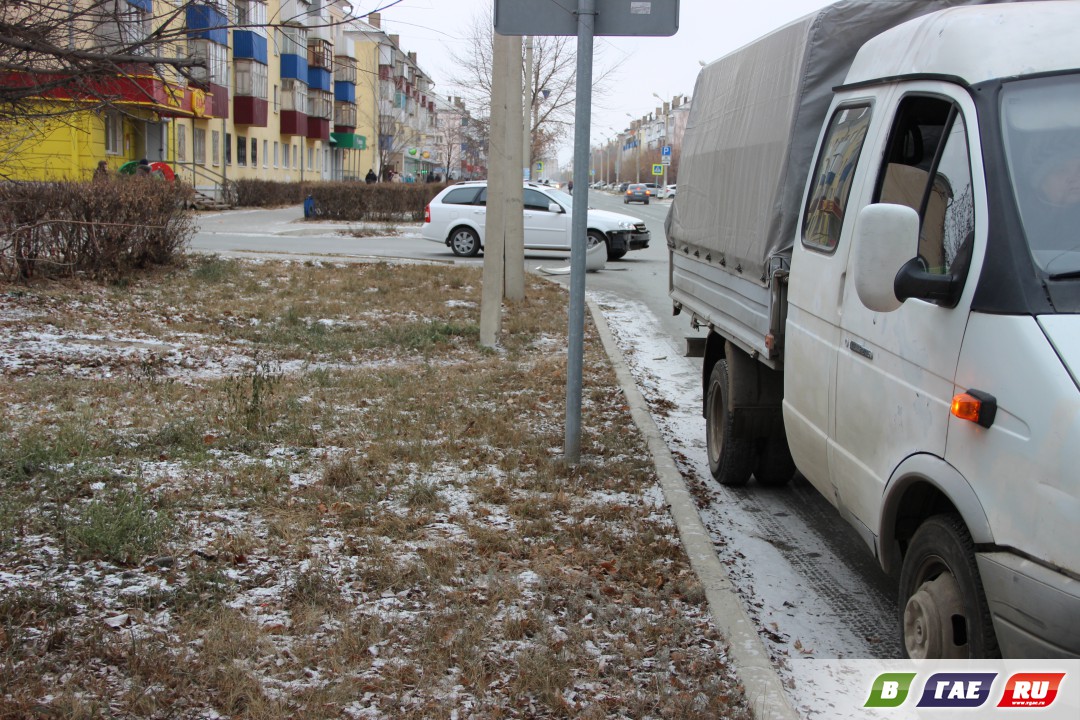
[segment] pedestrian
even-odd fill
[[[372,184],[377,182],[377,176],[374,172],[373,169],[369,169],[364,181],[368,184]]]
[[[573,182],[571,179],[568,183],[568,189],[571,193],[573,190]]]
[[[140,159],[136,168],[136,176],[148,176],[151,174],[151,170],[149,162],[146,158]]]
[[[101,159],[98,163],[96,168],[93,173],[93,181],[103,181],[108,179],[109,175],[109,171],[107,161]]]

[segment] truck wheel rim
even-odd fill
[[[916,659],[937,658],[960,659],[969,657],[967,644],[957,644],[954,639],[956,633],[955,624],[964,620],[964,610],[958,584],[951,572],[944,570],[936,578],[922,583],[914,594],[907,601],[904,611],[904,641],[909,657]]]

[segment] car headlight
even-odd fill
[[[619,228],[626,230],[631,230],[635,228],[635,223],[631,221],[619,221]]]

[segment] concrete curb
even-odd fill
[[[714,622],[729,644],[729,652],[737,676],[743,685],[752,713],[761,720],[799,720],[799,715],[790,704],[782,682],[773,665],[754,624],[746,614],[723,565],[716,554],[710,537],[700,518],[695,504],[664,440],[598,306],[590,300],[586,300],[603,346],[611,361],[633,418],[646,440],[665,497],[694,571],[703,585]]]

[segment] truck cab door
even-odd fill
[[[853,268],[847,275],[841,313],[839,345],[837,350],[833,432],[829,444],[829,464],[840,505],[868,541],[878,536],[883,492],[895,468],[909,455],[927,453],[944,458],[955,373],[969,313],[959,295],[951,300],[908,299],[892,312],[874,312],[859,299]],[[972,146],[979,136],[966,125],[976,117],[973,103],[944,83],[921,83],[900,96],[884,146],[870,156],[882,158],[870,202],[906,205],[919,213],[919,239],[912,238],[911,258],[918,257],[923,270],[933,274],[960,275],[957,285],[962,290],[976,241],[977,207],[985,215],[981,174],[972,172]],[[851,242],[859,242],[856,230]]]
[[[855,214],[848,204],[865,202],[865,193],[856,189],[866,184],[866,172],[860,159],[869,134],[879,132],[872,123],[873,106],[868,98],[845,102],[833,110],[820,143],[820,151],[808,183],[809,188],[799,236],[796,240],[788,289],[787,321],[785,326],[783,415],[789,447],[799,471],[832,503],[837,504],[836,492],[829,473],[828,444],[832,431],[832,407],[835,395],[837,347],[840,341],[840,326],[851,231]]]

